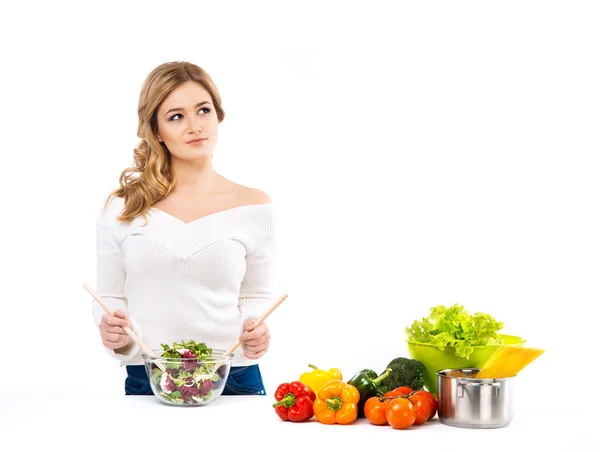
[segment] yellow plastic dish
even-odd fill
[[[468,359],[454,355],[456,350],[452,347],[447,347],[443,351],[433,345],[412,341],[407,341],[409,354],[410,358],[415,359],[422,362],[425,368],[423,377],[426,389],[432,393],[437,397],[437,372],[446,369],[475,368],[481,368],[484,364],[500,345],[480,346],[475,346],[473,352]],[[504,345],[514,345],[521,346],[525,344],[526,340],[518,336],[500,334]]]

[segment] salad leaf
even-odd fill
[[[154,385],[158,385],[160,381],[162,376],[162,372],[158,367],[154,367],[152,370],[151,380]]]
[[[433,345],[442,350],[448,347],[453,347],[457,356],[468,358],[474,350],[474,346],[502,344],[499,332],[504,326],[503,322],[497,320],[489,314],[478,312],[472,315],[467,312],[462,305],[456,304],[448,307],[441,305],[430,308],[430,315],[420,321],[416,320],[410,327],[406,328],[406,333],[408,341],[414,341]]]
[[[180,350],[188,350],[193,353],[196,357],[201,358],[208,358],[212,356],[212,349],[208,347],[205,343],[196,343],[193,339],[186,342],[182,340],[180,343],[174,342],[171,347],[166,344],[161,344],[163,351],[162,357],[169,358],[180,358],[185,357]]]

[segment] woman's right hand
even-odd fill
[[[114,316],[107,313],[102,316],[99,327],[103,345],[112,350],[120,349],[128,345],[130,338],[122,327],[130,327],[129,320],[124,311],[120,309],[114,312]]]

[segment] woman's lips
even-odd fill
[[[202,144],[205,140],[206,142],[207,138],[197,138],[199,139],[190,140],[185,143],[192,145],[197,145]]]

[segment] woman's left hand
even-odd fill
[[[249,318],[244,323],[244,333],[239,338],[244,351],[243,355],[247,358],[252,359],[257,359],[263,356],[266,352],[268,348],[270,340],[270,333],[267,325],[264,323],[253,329],[253,325],[256,319]]]

